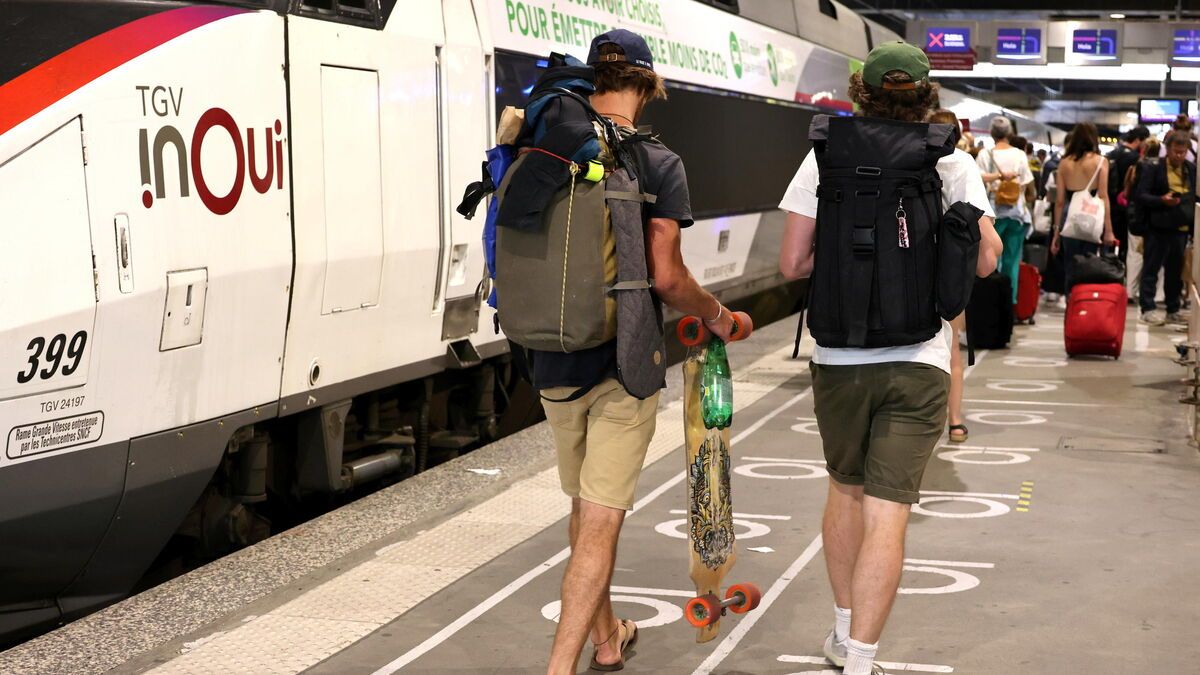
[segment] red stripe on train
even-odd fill
[[[91,38],[59,54],[0,87],[0,135],[46,108],[113,69],[191,30],[226,17],[251,11],[246,9],[211,6],[192,6],[166,11],[136,20]]]

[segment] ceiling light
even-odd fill
[[[1109,15],[1111,19],[1119,20],[1124,19],[1126,18],[1126,14],[1122,13],[1113,13]]]

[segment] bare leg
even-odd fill
[[[581,500],[573,511],[570,531],[574,538],[571,557],[564,574],[561,593],[562,607],[547,672],[551,675],[574,675],[579,655],[600,611],[606,598],[615,560],[616,547],[625,512]],[[607,612],[610,621],[612,616],[610,607]],[[603,640],[610,636],[606,634],[598,639]]]
[[[829,578],[837,607],[851,608],[852,582],[857,559],[863,543],[863,487],[840,484],[831,478],[823,522],[823,548]]]
[[[965,366],[960,344],[960,335],[965,329],[965,312],[950,322],[952,330],[951,359],[951,375],[948,402],[948,416],[950,425],[958,425],[963,423],[962,398],[963,398]]]
[[[862,547],[857,557],[851,586],[852,610],[851,637],[855,640],[869,644],[877,643],[894,602],[902,571],[905,533],[911,506],[865,495],[862,506],[863,528]]]
[[[617,662],[621,656],[619,646],[619,634],[615,634],[618,626],[612,607],[610,594],[606,591],[601,598],[600,603],[594,616],[589,640],[596,646],[597,661],[603,664],[609,664]],[[574,550],[578,536],[581,506],[582,500],[578,498],[573,498],[571,515],[569,523],[569,537],[572,550]],[[611,583],[611,570],[609,580],[603,587],[607,589]]]

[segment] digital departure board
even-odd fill
[[[995,56],[1000,59],[1019,61],[1029,61],[1041,59],[1043,54],[1043,33],[1040,28],[1032,27],[999,27],[997,31],[997,38]]]
[[[1178,99],[1139,99],[1139,123],[1148,124],[1169,123],[1174,121],[1183,110],[1183,101]]]
[[[1071,52],[1077,57],[1090,61],[1112,61],[1119,60],[1119,32],[1115,29],[1080,28],[1072,32]]]
[[[1189,64],[1200,64],[1200,29],[1192,28],[1174,30],[1171,58],[1174,62]]]

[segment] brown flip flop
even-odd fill
[[[597,662],[594,652],[589,666],[590,670],[605,672],[610,672],[623,670],[625,663],[625,655],[626,651],[634,646],[638,639],[638,629],[635,623],[631,620],[621,620],[614,634],[618,633],[622,627],[626,628],[627,632],[621,642],[620,647],[621,659],[615,663],[609,664],[602,664]]]

